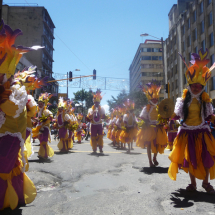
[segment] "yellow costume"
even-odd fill
[[[24,53],[34,49],[34,47],[28,48],[22,46],[16,47],[15,42],[17,36],[22,34],[21,30],[17,29],[14,32],[8,25],[4,25],[3,21],[0,22],[0,47],[1,51],[0,76],[1,81],[0,86],[1,90],[0,95],[0,152],[0,159],[1,163],[0,168],[0,210],[9,207],[13,210],[19,205],[29,204],[34,200],[37,194],[36,189],[33,183],[24,172],[26,162],[24,156],[24,144],[26,136],[27,118],[27,114],[26,105],[28,101],[27,93],[25,87],[15,83],[11,86],[13,74],[14,75],[17,64]]]
[[[144,148],[148,146],[150,143],[152,153],[156,153],[155,154],[159,152],[160,154],[164,153],[164,150],[167,144],[167,136],[164,128],[163,125],[158,125],[158,119],[157,102],[155,105],[152,101],[152,99],[159,99],[159,92],[161,88],[160,84],[155,80],[151,80],[153,81],[147,85],[148,89],[143,88],[144,93],[145,93],[148,100],[149,100],[149,104],[143,108],[142,113],[141,111],[140,118],[143,120],[141,128],[138,132],[137,137],[136,145],[139,147]]]
[[[175,113],[172,117],[173,119],[180,118],[183,120],[173,146],[173,150],[169,156],[171,162],[168,173],[169,177],[173,180],[176,180],[176,176],[179,168],[183,169],[187,173],[189,172],[196,178],[204,180],[206,176],[205,168],[209,169],[210,175],[210,179],[215,179],[215,141],[213,135],[211,134],[209,126],[204,122],[209,120],[214,122],[213,109],[211,104],[211,100],[206,92],[204,92],[204,88],[197,94],[193,94],[189,85],[188,89],[184,90],[182,97],[177,99],[177,102],[175,106]],[[193,84],[197,83],[205,86],[211,75],[211,71],[215,65],[213,65],[209,70],[205,65],[210,61],[206,59],[208,50],[203,54],[201,49],[198,54],[193,54],[194,59],[195,59],[192,66],[188,68],[186,75],[189,84]],[[202,186],[209,192],[213,189],[209,184]],[[183,111],[184,109],[184,104],[187,110],[187,114]]]
[[[40,146],[38,154],[39,159],[40,158],[47,159],[48,157],[52,158],[54,154],[54,150],[48,144],[48,142],[51,142],[50,123],[52,120],[53,116],[52,112],[48,110],[46,106],[50,97],[53,96],[46,93],[40,95],[38,102],[43,102],[44,104],[43,108],[39,108],[39,106],[37,111],[38,115],[38,120],[39,120],[38,124],[35,129],[34,127],[32,130],[32,137],[34,138],[38,138],[40,142]]]

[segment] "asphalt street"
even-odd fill
[[[81,144],[74,143],[73,149],[67,154],[60,154],[57,145],[57,141],[52,141],[50,145],[55,151],[54,157],[47,162],[40,162],[37,157],[37,153],[39,148],[38,141],[34,142],[34,149],[35,153],[29,161],[30,167],[27,173],[37,188],[38,193],[35,201],[30,204],[12,211],[8,208],[0,212],[3,215],[9,214],[20,215],[54,215],[63,214],[68,215],[72,214],[95,215],[123,214],[127,215],[134,214],[160,214],[158,215],[167,214],[215,214],[215,196],[207,195],[201,185],[201,181],[197,181],[198,191],[193,193],[188,192],[184,189],[190,183],[188,174],[180,170],[177,177],[177,181],[173,181],[169,178],[167,173],[170,162],[168,158],[169,151],[165,150],[164,154],[158,156],[159,167],[149,168],[146,150],[135,147],[128,155],[125,150],[117,149],[111,145],[111,141],[104,137],[104,154],[91,155],[92,151],[89,141],[85,141]],[[210,183],[215,187],[215,180]],[[141,168],[144,171],[140,172]]]

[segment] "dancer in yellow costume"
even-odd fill
[[[14,83],[19,84],[25,86],[25,88],[28,94],[28,101],[26,105],[27,113],[27,120],[26,137],[24,147],[24,153],[26,162],[26,166],[25,171],[27,172],[29,168],[29,166],[28,159],[34,154],[31,137],[32,137],[32,129],[33,125],[32,120],[35,115],[36,115],[37,105],[36,100],[35,102],[34,97],[29,94],[31,89],[32,90],[33,90],[41,88],[46,85],[47,77],[43,78],[44,79],[38,78],[34,75],[36,68],[36,66],[32,66],[27,68],[25,68],[21,73],[20,71],[14,75]]]
[[[53,116],[52,112],[47,109],[47,105],[49,100],[52,96],[52,95],[47,93],[43,93],[39,96],[38,103],[38,108],[37,112],[38,116],[38,122],[37,127],[32,129],[32,134],[33,138],[38,138],[40,142],[40,146],[38,154],[38,158],[41,159],[47,159],[53,157],[54,153],[54,150],[48,144],[48,142],[51,142],[50,123],[52,120]]]
[[[1,53],[0,76],[0,153],[0,210],[9,207],[13,210],[19,205],[29,204],[36,198],[36,189],[33,183],[24,172],[25,170],[24,145],[26,136],[27,118],[27,114],[26,105],[28,101],[27,93],[24,86],[14,83],[12,86],[12,79],[17,65],[23,53],[33,50],[33,48],[26,48],[21,46],[17,47],[15,45],[15,41],[18,35],[22,34],[21,30],[17,29],[14,31],[2,21],[0,24],[0,45]]]
[[[171,162],[168,173],[169,177],[173,180],[176,180],[176,176],[179,168],[183,169],[187,173],[189,173],[191,183],[185,188],[189,191],[194,191],[197,189],[196,182],[196,178],[203,180],[202,187],[209,193],[215,193],[214,189],[209,182],[209,174],[211,180],[215,178],[215,140],[210,130],[209,125],[204,121],[212,121],[214,124],[213,108],[208,94],[204,90],[207,83],[211,76],[211,71],[215,68],[215,64],[209,69],[206,65],[210,61],[207,59],[208,51],[204,52],[201,48],[198,54],[192,54],[191,66],[189,68],[184,60],[183,60],[187,67],[186,77],[188,82],[188,87],[183,92],[182,97],[177,99],[174,114],[171,118],[176,119],[180,118],[183,120],[179,129],[178,134],[174,142],[173,150],[169,156]]]
[[[82,127],[83,125],[82,121],[83,117],[83,114],[79,113],[77,116],[77,121],[78,127],[76,131],[75,132],[75,138],[77,139],[77,143],[81,143],[82,137],[84,133],[84,131]]]
[[[58,130],[59,128],[59,135],[60,141],[59,139],[58,147],[61,152],[68,152],[71,147],[71,142],[70,145],[68,141],[69,135],[67,127],[71,120],[67,110],[67,102],[62,99],[64,98],[60,97],[59,99],[58,106],[58,111],[56,116],[57,126]]]
[[[74,128],[70,129],[69,136],[70,139],[70,133],[71,135],[72,142],[74,142],[74,137],[75,129],[76,131],[78,127],[78,123],[77,118],[74,112],[76,110],[74,109],[76,108],[72,107],[71,106],[69,114],[71,119],[73,120],[72,127]]]
[[[107,138],[111,140],[112,131],[113,127],[113,120],[115,116],[114,113],[114,109],[110,110],[112,111],[111,114],[111,118],[109,119],[108,126]]]
[[[88,113],[87,118],[90,120],[91,124],[91,139],[90,141],[93,151],[94,154],[97,153],[97,147],[99,147],[100,153],[103,153],[103,134],[102,119],[106,118],[105,117],[105,112],[104,108],[100,106],[100,103],[102,98],[100,89],[97,89],[96,93],[93,93],[93,99],[94,105],[88,111]]]
[[[120,107],[118,111],[116,123],[116,132],[115,136],[116,142],[118,146],[119,149],[121,146],[121,150],[123,148],[123,144],[120,140],[120,135],[122,131],[122,127],[126,126],[125,125],[123,121],[123,118],[125,111],[124,109]]]
[[[124,104],[124,105],[126,109],[126,114],[123,115],[123,122],[125,126],[121,128],[123,130],[120,135],[120,139],[122,143],[127,143],[128,145],[128,151],[126,152],[130,153],[130,150],[133,150],[133,142],[137,141],[136,140],[137,132],[138,131],[137,126],[137,120],[135,114],[132,112],[134,112],[134,108],[135,104],[128,99],[127,100]]]
[[[147,153],[150,167],[153,167],[158,165],[157,156],[158,153],[162,154],[167,144],[167,136],[164,128],[163,125],[159,125],[157,119],[158,121],[158,114],[157,107],[161,86],[159,82],[153,79],[150,83],[146,84],[147,88],[142,87],[143,91],[145,94],[148,100],[149,104],[143,108],[143,109],[139,117],[143,120],[142,124],[142,128],[138,131],[136,145],[142,148],[148,147],[147,148]],[[153,162],[152,161],[151,157],[151,153],[154,153]]]

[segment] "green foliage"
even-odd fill
[[[57,106],[52,105],[49,109],[53,114],[54,117],[56,115],[58,110]]]
[[[134,113],[137,115],[139,115],[143,107],[148,103],[147,99],[145,95],[142,91],[134,91],[130,93],[126,93],[126,91],[123,91],[119,93],[116,98],[113,96],[112,95],[112,99],[107,101],[109,106],[109,110],[118,106],[124,105],[122,104],[128,99],[129,99],[135,103],[135,108]]]
[[[79,104],[85,101],[86,107],[86,109],[88,109],[94,104],[93,101],[93,96],[91,92],[89,91],[87,91],[83,89],[81,90],[80,90],[75,93],[74,94],[75,98],[74,96],[73,102],[76,104]]]

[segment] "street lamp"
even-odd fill
[[[69,98],[68,95],[68,77],[69,79],[68,75],[68,71],[67,73],[67,100]],[[76,71],[80,71],[80,69],[76,69],[71,72]]]
[[[155,38],[159,40],[161,40],[162,48],[162,57],[163,71],[163,82],[165,86],[165,78],[164,63],[164,56],[163,41],[163,37],[159,38],[148,34],[149,33],[143,33],[145,34],[140,34],[141,37],[149,36]]]

